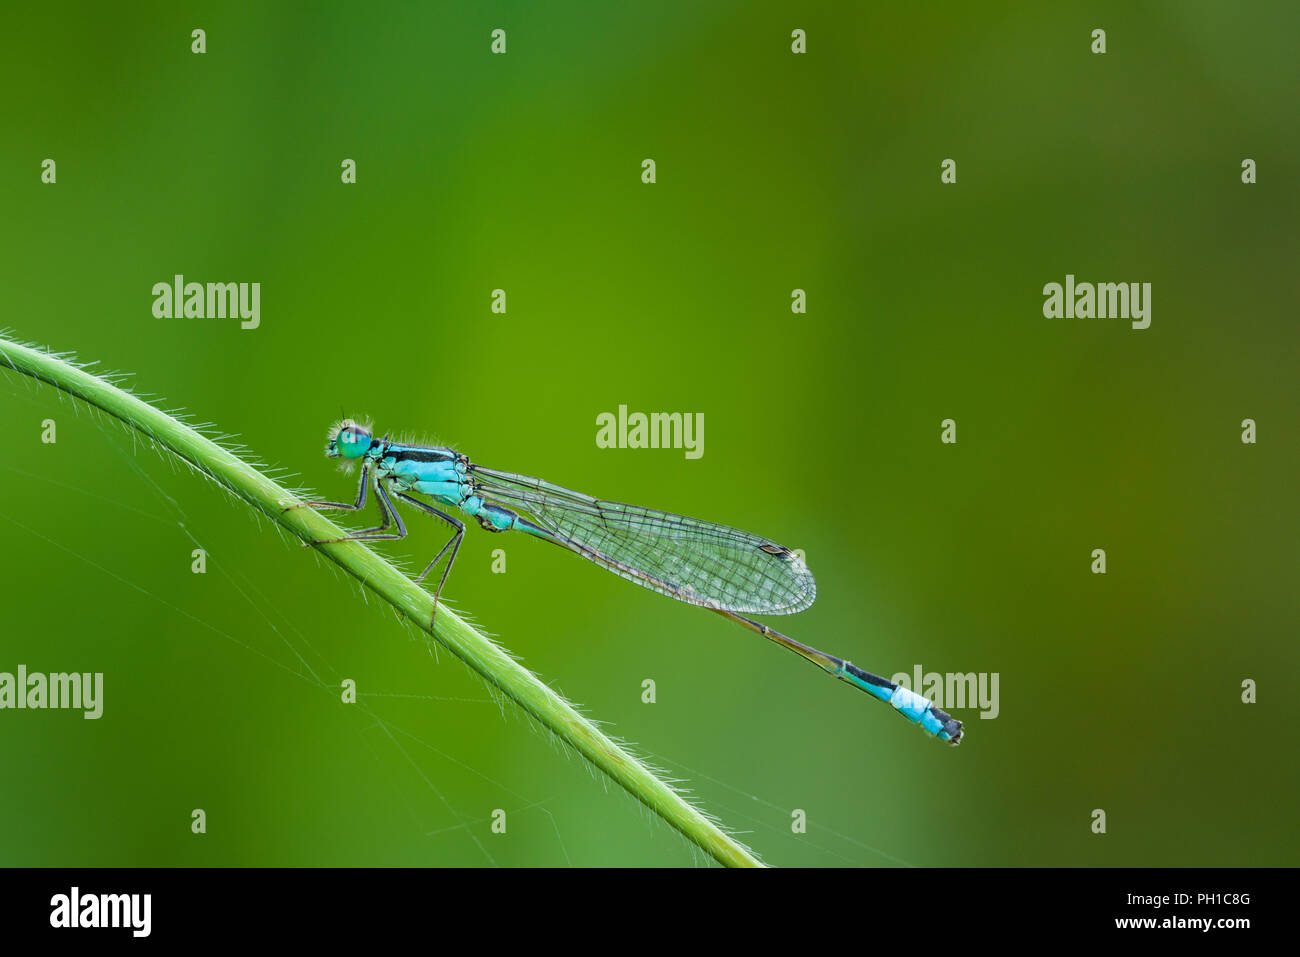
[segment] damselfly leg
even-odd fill
[[[361,466],[361,477],[355,502],[352,504],[323,501],[306,501],[287,506],[282,509],[282,513],[300,508],[307,507],[318,509],[334,509],[355,511],[363,508],[367,499],[368,482],[370,471],[370,465],[368,461]]]
[[[383,481],[376,477],[374,481],[377,502],[381,515],[381,524],[372,528],[360,530],[339,538],[311,541],[311,545],[329,544],[350,541],[367,541],[400,540],[406,537],[408,533],[400,515],[390,499]],[[396,525],[396,532],[385,532],[391,523]]]
[[[400,540],[406,537],[408,532],[384,482],[366,462],[363,466],[357,495],[354,503],[306,502],[286,507],[284,511],[302,507],[356,511],[364,508],[372,475],[376,493],[376,504],[379,510],[381,521],[379,525],[354,532],[339,538],[319,540],[303,543],[308,546],[354,541]],[[453,535],[414,581],[418,584],[424,580],[450,550],[450,555],[433,596],[433,611],[430,621],[431,627],[436,618],[438,602],[464,537],[465,527],[462,522],[438,509],[394,489],[391,494],[408,504],[436,517],[454,529]],[[393,533],[386,530],[394,523],[397,527]]]
[[[460,545],[464,538],[465,525],[455,518],[427,504],[399,491],[394,493],[396,497],[440,519],[455,529],[452,536],[435,557],[425,568],[415,580],[416,584],[420,584],[436,566],[449,547],[452,551],[433,597],[433,612],[430,620],[431,628],[435,619],[439,598],[456,558]]]

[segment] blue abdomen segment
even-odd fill
[[[952,718],[945,712],[935,707],[931,700],[907,688],[860,669],[848,662],[844,662],[835,674],[860,689],[889,704],[901,715],[919,726],[926,732],[944,741],[958,743],[962,736],[962,723]]]
[[[960,725],[952,720],[947,714],[937,710],[929,699],[899,685],[895,690],[889,700],[892,707],[905,717],[918,724],[928,733],[946,741],[953,739],[954,723],[959,730]]]
[[[501,532],[515,529],[521,517],[516,513],[495,503],[485,502],[480,496],[471,495],[460,504],[461,509],[476,519],[482,527],[490,531]]]

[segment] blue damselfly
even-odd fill
[[[887,703],[929,734],[956,745],[963,735],[962,725],[922,695],[795,640],[746,616],[794,614],[811,606],[817,594],[814,577],[799,554],[775,542],[738,529],[644,507],[601,500],[537,478],[483,467],[450,448],[398,443],[374,436],[369,428],[345,419],[331,431],[326,455],[361,462],[360,482],[354,503],[310,502],[306,506],[357,511],[364,507],[371,484],[376,494],[381,524],[340,538],[316,542],[397,540],[408,534],[395,500],[438,518],[454,530],[449,540],[415,580],[422,583],[443,557],[449,555],[434,595],[434,611],[464,536],[465,523],[437,506],[456,508],[492,532],[518,531],[557,544],[634,583],[683,602],[707,608],[802,656],[828,673]]]

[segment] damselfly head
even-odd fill
[[[362,425],[348,419],[344,419],[332,428],[326,452],[327,456],[333,458],[357,459],[363,456],[372,446],[372,435],[370,427]]]

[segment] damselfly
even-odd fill
[[[452,449],[399,443],[373,436],[371,429],[346,419],[331,430],[326,455],[361,462],[361,475],[355,503],[311,502],[302,505],[355,511],[364,508],[369,487],[374,485],[381,524],[340,538],[314,542],[397,540],[408,534],[394,499],[440,519],[454,530],[449,540],[415,580],[421,583],[450,551],[434,596],[434,612],[466,530],[463,522],[415,494],[465,513],[491,532],[519,531],[564,547],[630,581],[677,600],[707,608],[802,656],[828,673],[887,703],[929,734],[956,745],[962,737],[962,724],[917,693],[781,634],[746,615],[788,615],[807,609],[816,597],[815,579],[800,556],[782,545],[741,530],[644,507],[600,500],[536,478],[482,467]]]

